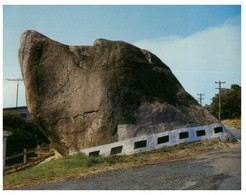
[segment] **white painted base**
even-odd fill
[[[227,138],[234,139],[233,135],[220,123],[216,123],[214,124],[201,126],[184,128],[163,132],[155,134],[148,135],[144,135],[137,137],[135,137],[121,141],[109,144],[99,146],[85,149],[75,152],[69,154],[72,155],[81,152],[89,156],[91,152],[97,153],[101,156],[109,156],[111,152],[111,149],[117,147],[122,146],[122,151],[116,155],[127,155],[140,152],[153,150],[158,149],[165,147],[170,147],[178,144],[191,142],[208,139],[219,138],[223,139]],[[146,147],[143,147],[134,149],[135,142],[144,141],[146,140]],[[158,138],[159,138],[164,136],[169,136],[168,142],[158,144]],[[188,137],[181,139],[179,134],[183,132],[188,132]],[[201,131],[206,134],[201,136],[197,135],[197,131]],[[215,128],[220,127],[221,132],[215,132]]]

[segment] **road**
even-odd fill
[[[69,181],[63,182],[59,182],[29,187],[20,188],[26,190],[241,190],[241,148],[239,144],[237,147],[218,150],[199,155],[191,159],[177,162],[146,166],[144,167],[105,173]]]
[[[234,136],[236,139],[241,140],[241,130],[230,129],[230,131]]]

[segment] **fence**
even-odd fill
[[[5,161],[23,156],[23,163],[19,163],[11,166],[6,166],[5,162],[4,165],[4,174],[12,173],[13,172],[29,167],[39,163],[45,159],[50,156],[52,156],[55,154],[52,147],[51,148],[51,144],[48,145],[50,146],[44,147],[37,146],[37,148],[30,150],[24,149],[23,153],[21,153],[9,156],[5,158]],[[28,159],[28,154],[32,154],[32,153],[36,154],[36,157],[32,158],[34,157]]]

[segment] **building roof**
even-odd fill
[[[3,111],[14,110],[23,109],[27,109],[27,106],[22,106],[18,107],[13,107],[3,108]]]
[[[12,134],[12,132],[10,131],[3,131],[3,136],[6,137],[13,135]]]

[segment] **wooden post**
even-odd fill
[[[40,144],[39,146],[38,144],[37,149],[38,158],[40,158]]]
[[[27,161],[27,153],[26,155],[27,149],[24,149],[24,155],[23,160],[25,164]]]
[[[214,82],[219,84],[219,88],[215,88],[218,89],[219,89],[219,115],[218,113],[219,117],[218,115],[219,121],[220,123],[221,121],[221,89],[224,89],[222,88],[221,88],[221,84],[224,84],[225,82],[226,81],[222,82],[221,81],[217,82]]]
[[[7,137],[4,137],[3,140],[4,145],[3,150],[3,154],[4,152],[3,157],[3,171],[5,168],[5,163],[6,153],[7,141]]]
[[[5,165],[6,154],[7,142],[7,137],[12,135],[13,134],[9,131],[5,131],[4,129],[3,134],[3,171],[4,173]]]

